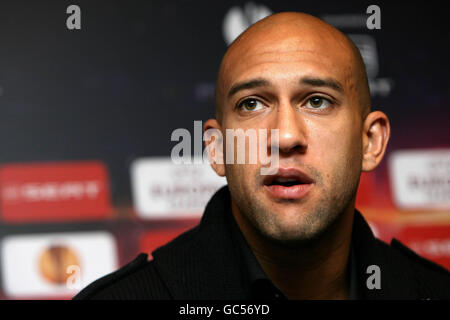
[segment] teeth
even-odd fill
[[[282,177],[278,178],[274,181],[282,183],[291,182],[298,182],[298,179],[292,178],[285,178]]]

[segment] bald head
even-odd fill
[[[240,35],[229,47],[222,60],[219,70],[216,85],[216,117],[219,121],[222,117],[223,109],[227,92],[238,74],[245,74],[246,68],[250,66],[249,60],[255,61],[260,57],[277,51],[283,53],[283,57],[292,52],[292,59],[302,59],[302,55],[308,56],[318,54],[322,55],[326,58],[324,64],[329,64],[330,68],[335,68],[344,73],[344,88],[353,94],[357,100],[356,104],[360,109],[363,118],[370,112],[370,95],[366,73],[363,61],[358,49],[350,39],[343,33],[321,20],[308,14],[293,12],[285,12],[272,15],[257,22]],[[272,57],[273,62],[283,63]]]
[[[228,49],[221,63],[217,83],[217,119],[208,119],[204,126],[205,133],[214,128],[222,133],[205,142],[216,159],[210,164],[219,175],[226,176],[231,198],[233,215],[250,244],[266,257],[280,248],[305,248],[310,244],[323,243],[328,253],[333,251],[330,247],[346,238],[350,244],[355,199],[361,172],[373,170],[382,159],[390,131],[387,116],[379,111],[369,112],[370,96],[363,62],[357,48],[345,35],[319,19],[300,13],[279,13],[266,18],[256,23],[237,38]],[[290,179],[293,172],[304,172],[312,181],[293,185],[281,179]],[[268,179],[262,169],[274,169],[282,172]],[[275,254],[274,265],[278,262],[279,255]],[[340,240],[335,241],[334,235],[339,235]]]

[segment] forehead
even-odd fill
[[[272,31],[265,34],[259,34],[247,37],[236,43],[235,47],[230,49],[224,60],[224,68],[222,76],[222,84],[224,89],[230,88],[234,83],[254,77],[263,77],[276,81],[301,77],[306,75],[335,78],[346,86],[350,86],[354,72],[354,60],[351,49],[343,37],[333,35],[328,32],[319,33],[303,32],[289,33],[285,31],[276,32]]]

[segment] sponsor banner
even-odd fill
[[[144,158],[135,160],[131,165],[131,179],[134,207],[138,215],[143,218],[170,218],[199,217],[203,212],[207,203],[211,197],[218,189],[226,184],[226,179],[217,175],[213,170],[208,163],[198,164],[174,164],[168,156],[167,158]]]
[[[149,259],[153,259],[151,253],[158,248],[166,244],[194,226],[193,224],[188,226],[166,229],[162,229],[150,230],[146,232],[141,236],[139,248],[141,252],[149,254]]]
[[[105,166],[99,162],[68,162],[66,163],[19,164],[4,165],[0,169],[0,181],[1,215],[2,219],[7,222],[34,222],[95,219],[101,219],[110,216],[111,212],[108,175]]]
[[[450,225],[429,225],[427,226],[406,226],[402,229],[401,234],[398,239],[404,244],[420,255],[429,259],[445,267],[450,271]]]
[[[118,268],[115,240],[111,234],[101,231],[93,232],[17,235],[5,237],[2,243],[1,257],[2,261],[2,281],[5,295],[10,298],[31,298],[72,297],[81,289],[100,277],[114,271]]]
[[[375,237],[389,244],[393,238],[398,238],[398,235],[399,237],[401,231],[401,227],[396,223],[394,221],[390,222],[384,221],[375,221],[367,220],[368,223],[371,229],[371,230]]]
[[[222,26],[223,36],[228,46],[243,32],[249,27],[253,24],[262,19],[272,14],[272,10],[263,4],[256,3],[252,2],[247,2],[241,6],[234,6],[229,9],[225,15],[223,21]]]
[[[391,154],[389,164],[391,182],[395,204],[402,209],[450,209],[450,149],[441,149],[437,150],[426,150],[396,151]]]
[[[372,205],[374,201],[374,195],[376,191],[375,186],[376,186],[374,172],[362,172],[361,175],[357,193],[356,201],[355,206],[358,207],[364,207]]]

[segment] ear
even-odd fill
[[[221,133],[222,129],[220,123],[215,119],[210,119],[205,122],[204,127],[205,144],[206,148],[205,150],[208,154],[209,161],[214,171],[220,176],[225,176],[225,171],[223,145],[223,137]],[[206,133],[211,131],[215,131],[219,134],[211,136]]]
[[[390,125],[388,117],[382,111],[375,111],[368,114],[364,120],[362,136],[363,146],[362,171],[371,171],[375,169],[381,161],[384,155],[390,135]]]

